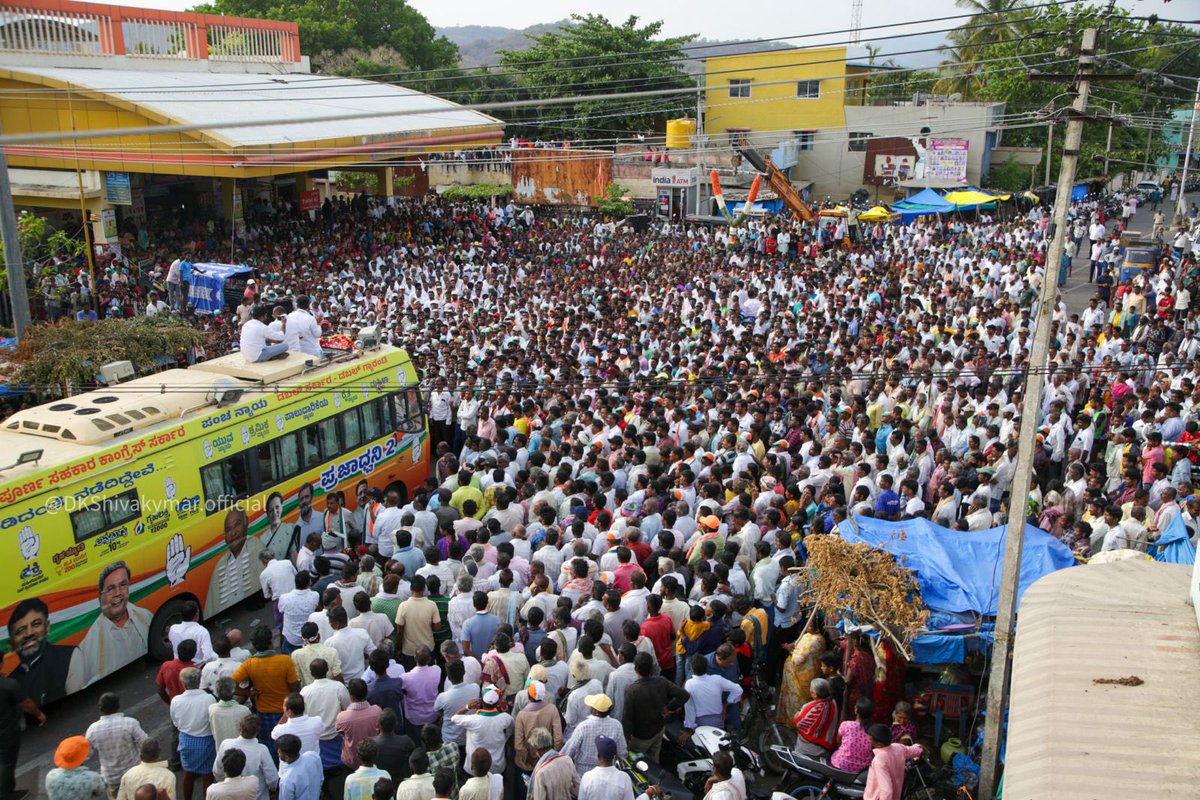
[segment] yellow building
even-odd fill
[[[703,130],[715,143],[738,138],[737,134],[793,132],[804,150],[804,132],[845,125],[844,106],[867,103],[867,85],[871,66],[848,63],[845,46],[774,50],[708,58],[706,62]]]

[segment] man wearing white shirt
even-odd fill
[[[691,696],[685,706],[684,728],[693,730],[700,725],[713,725],[719,727],[724,726],[724,710],[726,702],[731,704],[740,702],[743,692],[740,686],[718,674],[709,674],[708,669],[708,662],[705,656],[698,654],[692,657],[691,664],[693,677],[689,678],[683,687]]]
[[[282,337],[271,333],[265,322],[268,313],[266,307],[259,304],[252,309],[252,317],[242,326],[239,349],[247,363],[261,363],[285,355],[288,349]]]
[[[320,748],[322,752],[322,760],[328,764],[336,762],[340,757],[342,740],[335,730],[336,717],[339,713],[349,707],[351,701],[346,685],[328,677],[328,668],[323,659],[316,659],[309,665],[315,680],[300,690],[300,695],[304,699],[306,714],[320,719],[323,725],[320,735]]]
[[[403,515],[401,510],[398,506],[400,496],[394,490],[387,493],[384,499],[384,508],[380,510],[375,519],[374,530],[377,537],[377,545],[380,557],[387,560],[393,556],[395,549],[395,531],[401,527]]]
[[[333,635],[323,641],[338,651],[341,660],[343,678],[347,681],[361,677],[367,666],[366,658],[374,647],[370,635],[365,630],[349,627],[347,611],[342,605],[329,610],[328,618],[330,626],[333,630]]]
[[[200,664],[206,663],[214,657],[209,631],[197,621],[199,614],[199,606],[193,601],[186,601],[180,610],[184,621],[172,625],[168,631],[168,638],[177,657],[179,643],[187,639],[195,641],[198,649],[193,663]]]
[[[317,593],[309,588],[312,579],[307,571],[300,571],[293,578],[294,589],[280,596],[277,601],[277,607],[282,619],[282,651],[287,655],[304,645],[301,628],[315,610],[320,599]]]
[[[320,340],[322,332],[320,326],[309,310],[310,306],[310,300],[308,296],[303,295],[296,297],[296,309],[287,315],[286,327],[286,349],[302,352],[317,358],[324,358],[324,353],[320,345]]]
[[[272,550],[264,548],[260,557],[263,563],[263,569],[259,577],[264,596],[267,600],[276,601],[286,593],[294,589],[296,572],[295,568],[289,560],[276,558]]]
[[[320,753],[319,741],[324,728],[324,721],[319,717],[306,715],[306,703],[301,693],[292,693],[285,699],[283,720],[272,729],[271,740],[278,741],[282,736],[290,734],[300,739],[301,752],[310,752],[315,755]]]

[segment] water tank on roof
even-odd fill
[[[666,121],[666,148],[686,148],[691,146],[693,138],[696,132],[696,119],[683,118]]]

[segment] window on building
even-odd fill
[[[803,99],[816,99],[820,97],[820,80],[803,80],[797,82],[797,97]]]
[[[796,134],[797,149],[801,151],[811,151],[814,149],[815,137],[816,131],[797,131]]]
[[[729,97],[734,98],[747,98],[751,97],[751,79],[746,79],[734,78],[729,80]]]
[[[855,152],[865,152],[867,147],[867,141],[873,137],[873,134],[869,132],[849,132],[848,151]]]

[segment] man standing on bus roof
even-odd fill
[[[10,676],[18,682],[27,696],[39,707],[81,689],[86,685],[82,657],[76,647],[49,643],[49,608],[40,597],[29,597],[18,603],[11,613],[7,626],[10,646],[17,654],[19,662]]]
[[[246,512],[237,506],[229,509],[224,520],[224,539],[228,549],[221,557],[214,568],[205,602],[205,618],[210,617],[239,602],[260,589],[260,575],[263,567],[260,557],[264,544],[256,537],[247,537],[248,518]]]
[[[89,684],[146,654],[152,612],[130,603],[131,572],[125,561],[119,560],[106,565],[100,574],[98,586],[100,614],[78,646],[78,650],[83,659],[85,683]]]
[[[283,336],[272,333],[265,322],[270,310],[265,305],[257,303],[251,310],[251,317],[242,325],[239,349],[247,363],[259,363],[286,356],[288,347],[284,342]]]
[[[296,307],[287,317],[285,328],[286,345],[288,350],[302,352],[317,358],[324,358],[324,353],[320,345],[320,340],[322,332],[319,324],[309,310],[311,302],[307,295],[298,295],[295,300]]]

